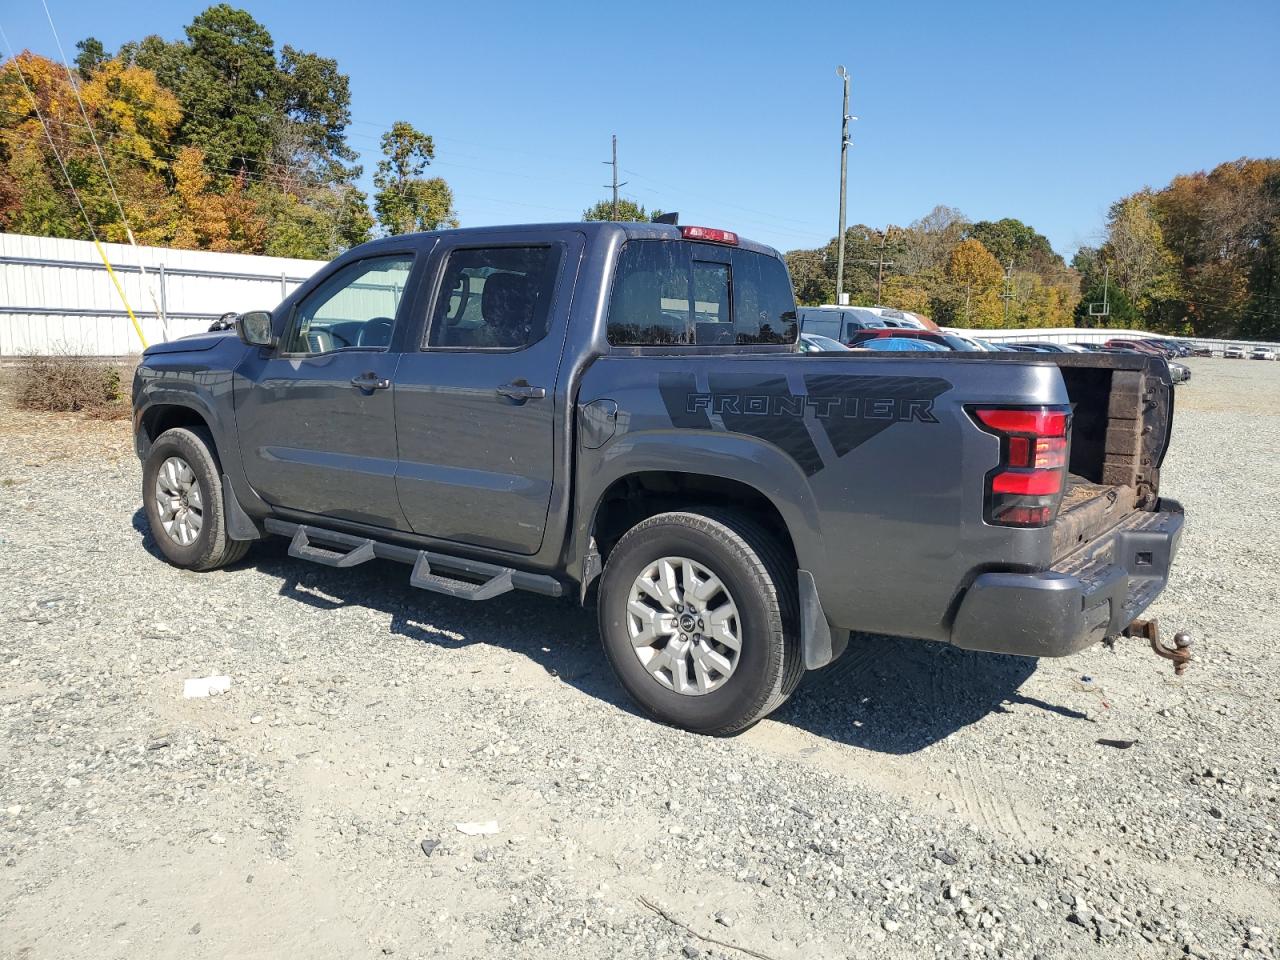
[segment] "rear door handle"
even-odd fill
[[[529,385],[526,380],[521,379],[500,386],[496,388],[498,394],[512,400],[522,402],[532,399],[544,399],[547,391],[543,387]]]
[[[352,378],[350,382],[354,386],[363,390],[370,391],[389,388],[392,385],[390,379],[379,378],[374,372],[369,371]]]

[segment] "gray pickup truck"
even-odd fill
[[[411,586],[477,602],[517,589],[597,604],[604,650],[624,688],[654,718],[713,735],[739,731],[783,703],[804,674],[841,655],[851,630],[930,639],[969,649],[1037,657],[1065,655],[1123,633],[1164,587],[1183,525],[1182,508],[1159,494],[1159,469],[1170,438],[1173,392],[1164,360],[1119,354],[799,353],[793,288],[778,252],[717,229],[647,224],[579,223],[455,230],[382,239],[353,249],[317,273],[273,311],[244,314],[233,331],[188,337],[148,349],[133,381],[134,420],[146,512],[158,547],[180,567],[205,571],[240,560],[256,538],[282,534],[295,557],[343,569],[377,558],[409,564]]]

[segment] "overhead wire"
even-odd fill
[[[50,145],[65,180],[92,236],[95,247],[122,301],[144,350],[148,345],[140,324],[129,303],[123,288],[110,262],[67,168],[57,149],[34,92],[27,82],[26,78],[17,62],[8,38],[2,26],[0,26],[0,37],[3,41],[23,87],[49,140]]]
[[[165,317],[145,265],[145,259],[133,233],[125,210],[88,113],[53,19],[47,0],[41,0],[42,5],[70,84],[105,176],[112,197],[119,212],[126,236],[135,253],[142,281],[151,299],[156,317],[161,324],[166,336],[168,332]]]

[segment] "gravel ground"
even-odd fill
[[[182,572],[159,561],[138,509],[139,471],[125,425],[0,413],[0,956],[21,958],[496,956],[603,957],[1277,957],[1280,925],[1280,654],[1276,480],[1280,466],[1280,364],[1193,359],[1193,381],[1178,390],[1177,430],[1162,484],[1190,513],[1173,583],[1151,612],[1196,636],[1200,662],[1181,679],[1137,642],[1040,663],[887,638],[859,637],[844,660],[808,680],[780,713],[733,740],[703,739],[642,720],[626,704],[599,651],[592,612],[526,595],[474,606],[410,589],[406,568],[372,563],[345,574],[287,559],[281,542],[260,545],[236,568],[204,575]],[[184,678],[229,674],[231,692],[210,699],[183,699]],[[457,825],[490,821],[497,832],[470,836]]]

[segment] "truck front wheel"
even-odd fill
[[[799,638],[795,570],[774,538],[753,521],[732,512],[707,509],[696,512],[669,512],[650,517],[627,532],[609,554],[599,590],[600,627],[605,651],[620,681],[634,701],[653,718],[699,733],[725,735],[740,731],[770,713],[790,695],[804,673]]]
[[[238,561],[247,551],[250,542],[232,540],[228,535],[220,477],[211,436],[201,427],[170,429],[161,434],[152,445],[143,467],[143,494],[144,508],[156,543],[167,559],[176,566],[199,571],[211,570]]]

